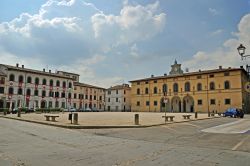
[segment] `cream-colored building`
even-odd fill
[[[38,108],[69,108],[72,104],[71,98],[72,98],[74,86],[73,83],[73,79],[67,76],[60,74],[56,73],[52,73],[51,70],[47,71],[44,69],[41,71],[30,69],[25,68],[24,65],[20,66],[17,64],[14,66],[0,64],[0,72],[6,75],[5,84],[4,98],[2,101],[4,107],[9,108],[21,107]]]
[[[74,86],[73,103],[73,107],[77,109],[90,110],[96,111],[96,110],[100,111],[104,111],[105,109],[104,103],[105,97],[105,89],[100,87],[95,86],[86,84],[84,83],[74,82]]]
[[[6,94],[5,89],[6,91],[5,86],[6,86],[5,83],[6,78],[6,74],[4,74],[4,73],[0,71],[0,109],[4,108],[6,106],[4,105],[6,100],[6,97],[5,92]]]
[[[117,85],[109,88],[106,92],[106,99],[105,97],[106,109],[108,111],[131,111],[131,89],[128,84],[123,84],[121,85]]]
[[[245,90],[245,86],[249,80],[248,75],[244,68],[222,68],[220,65],[218,69],[184,73],[181,69],[181,65],[175,61],[175,64],[173,65],[169,75],[165,74],[162,76],[152,76],[149,78],[139,79],[130,81],[132,85],[131,90],[132,111],[159,112],[163,111],[172,112],[223,112],[230,107],[243,108],[245,112],[250,112],[250,94]]]

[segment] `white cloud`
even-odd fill
[[[218,15],[220,13],[214,8],[209,8],[210,15],[211,14],[214,16]]]
[[[222,34],[224,30],[222,29],[218,29],[214,31],[212,32],[211,32],[210,36],[216,36],[221,34],[221,32]]]
[[[238,25],[238,32],[234,33],[235,37],[227,40],[223,43],[223,46],[219,47],[214,51],[210,52],[206,52],[198,51],[192,58],[192,59],[187,61],[183,63],[184,66],[189,68],[193,70],[204,69],[210,69],[217,68],[221,65],[225,67],[238,67],[241,65],[249,64],[250,62],[250,58],[246,59],[245,61],[241,61],[241,59],[237,51],[237,48],[241,42],[245,47],[249,49],[249,51],[245,53],[250,54],[250,36],[249,37],[250,31],[250,14],[247,14],[241,19]]]

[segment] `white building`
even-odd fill
[[[123,85],[118,85],[107,89],[105,96],[106,111],[131,111],[131,100],[130,102],[131,96],[130,97],[131,92],[131,89],[128,84],[121,84]]]
[[[50,69],[48,72],[44,69],[41,71],[24,68],[23,64],[20,68],[18,64],[15,66],[0,64],[0,72],[4,75],[6,75],[4,93],[4,97],[2,97],[0,104],[3,103],[4,107],[9,108],[21,107],[38,108],[67,108],[71,106],[72,102],[71,100],[73,92],[73,83],[74,79],[59,73],[52,73]]]

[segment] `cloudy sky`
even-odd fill
[[[238,67],[245,64],[250,63],[250,57],[245,61],[241,61],[236,49],[240,42],[247,47],[246,53],[250,54],[250,0],[190,0],[186,1],[180,0],[106,0],[48,0],[0,0],[0,63],[15,65],[16,63],[23,64],[28,68],[32,68],[40,70],[44,68],[55,70],[63,70],[80,74],[82,82],[89,83],[105,87],[127,82],[134,79],[148,77],[152,74],[161,75],[168,72],[175,59],[182,64],[183,69],[187,68],[192,71],[216,68],[220,65],[227,67]]]

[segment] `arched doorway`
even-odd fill
[[[172,98],[171,103],[171,107],[172,105],[171,110],[174,112],[181,112],[181,101],[180,97],[176,96]]]
[[[183,112],[194,112],[194,100],[192,96],[188,95],[184,97],[183,100]]]
[[[161,105],[160,110],[162,112],[166,112],[164,111],[168,112],[172,112],[171,111],[170,99],[168,97],[167,100],[169,102],[165,103],[164,102],[164,97],[162,97],[160,103],[161,104],[160,107]]]
[[[47,101],[43,100],[41,102],[41,108],[46,108],[46,102]]]
[[[0,109],[4,108],[4,101],[2,100],[0,100]]]

